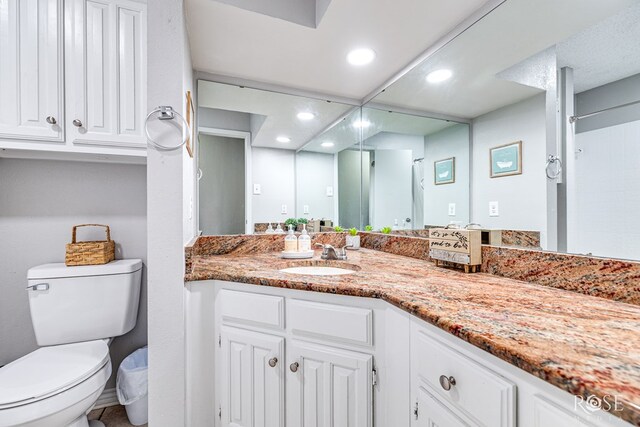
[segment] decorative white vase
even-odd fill
[[[358,235],[354,236],[350,235],[346,235],[346,245],[352,247],[347,247],[347,249],[356,250],[360,248],[360,236]]]

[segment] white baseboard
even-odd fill
[[[105,389],[100,396],[97,401],[93,409],[99,409],[112,406],[119,405],[117,397],[115,388],[111,388],[109,389]]]

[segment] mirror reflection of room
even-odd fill
[[[364,207],[368,222],[375,231],[391,228],[392,232],[428,237],[428,228],[453,224],[464,226],[469,222],[469,128],[468,124],[370,108],[363,108],[363,121],[368,124],[363,130],[363,163],[366,167],[363,179]]]

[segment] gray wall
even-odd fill
[[[304,217],[308,219],[335,219],[335,203],[337,199],[335,196],[337,189],[334,182],[335,172],[335,156],[331,154],[302,151],[296,154],[296,191],[297,195],[296,200],[297,205],[296,210],[298,217]],[[334,196],[327,196],[327,187],[334,187]],[[304,206],[309,205],[309,214],[304,214]]]
[[[261,184],[261,195],[252,195],[252,222],[283,222],[288,218],[296,216],[295,207],[295,151],[291,150],[252,147],[252,184]],[[281,208],[283,204],[287,205],[287,214],[281,214]]]
[[[576,107],[576,114],[581,115],[631,102],[640,100],[640,73],[636,75],[601,86],[582,92],[576,95],[575,99]],[[576,133],[580,133],[640,120],[640,103],[636,105],[606,112],[599,115],[583,119],[577,122],[576,127]]]
[[[473,209],[471,221],[480,224],[485,228],[541,231],[542,248],[546,248],[546,225],[547,215],[545,163],[546,159],[546,125],[545,94],[541,94],[512,105],[488,113],[473,120],[472,141],[473,174],[472,179],[472,197]],[[522,174],[495,178],[490,178],[490,148],[522,140]],[[499,201],[499,217],[489,217],[489,201]]]
[[[224,110],[198,107],[198,126],[202,127],[206,127],[250,132],[251,128],[251,114]]]
[[[141,258],[146,263],[146,166],[58,161],[12,159],[0,158],[0,365],[8,363],[34,350],[37,346],[31,323],[26,289],[26,270],[39,264],[64,261],[65,244],[70,242],[72,225],[84,223],[102,223],[110,225],[113,240],[117,242],[115,258]],[[106,388],[115,387],[114,377],[121,360],[131,352],[147,344],[146,266],[143,275],[141,299],[137,325],[132,332],[115,339],[110,348],[114,373]],[[102,238],[103,232],[96,230],[79,236]]]
[[[470,222],[469,198],[469,126],[465,124],[457,124],[425,137],[424,184],[424,224],[429,225],[445,225],[452,221],[461,222],[463,226]],[[455,182],[450,184],[434,185],[434,162],[451,157],[455,157]],[[449,203],[456,203],[456,214],[452,216],[447,215]]]
[[[202,177],[199,182],[199,229],[206,235],[231,234],[243,234],[245,230],[245,174],[244,139],[232,138],[208,135],[199,135],[199,166],[202,171]]]

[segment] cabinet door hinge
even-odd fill
[[[372,386],[376,386],[378,383],[377,375],[377,371],[375,367],[373,367],[372,372]]]
[[[419,416],[418,401],[416,401],[415,404],[413,412],[415,419],[418,420]]]
[[[221,406],[219,406],[219,411],[218,415],[220,420],[221,420],[222,413]]]
[[[221,346],[221,334],[219,334],[218,340],[218,344],[220,348]]]

